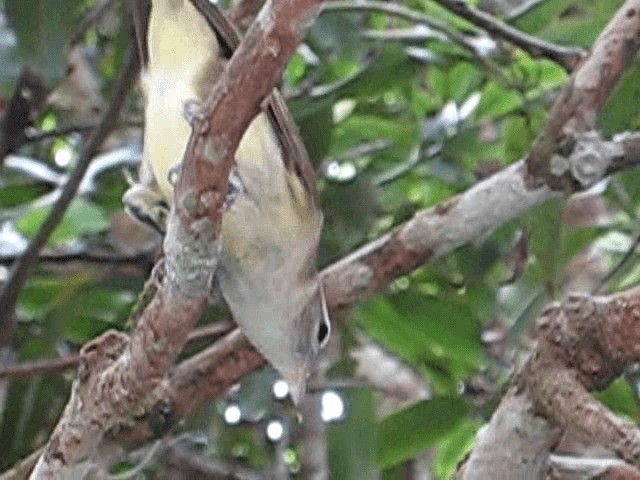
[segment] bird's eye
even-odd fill
[[[318,323],[317,329],[317,333],[316,337],[320,348],[324,348],[328,342],[330,334],[330,325],[328,319],[324,316]]]
[[[316,338],[318,343],[319,349],[324,348],[328,342],[330,336],[331,328],[330,319],[325,297],[324,290],[321,282],[319,288],[320,301],[321,313],[320,318],[317,324]]]

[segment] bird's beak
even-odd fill
[[[289,387],[289,393],[292,400],[295,406],[298,407],[300,406],[301,402],[304,398],[306,391],[306,368],[298,368],[285,378]]]

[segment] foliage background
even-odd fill
[[[571,290],[594,291],[612,291],[638,284],[640,271],[632,261],[612,269],[634,249],[638,240],[639,172],[627,170],[571,201],[552,200],[438,261],[396,280],[386,292],[339,317],[327,364],[316,383],[318,391],[336,390],[344,403],[344,414],[326,426],[330,479],[403,478],[410,469],[447,479],[471,446],[478,427],[489,418],[515,365],[530,345],[531,324],[544,305]],[[325,223],[319,262],[325,266],[412,216],[414,212],[437,204],[526,155],[546,119],[548,106],[568,77],[561,65],[534,57],[490,37],[428,0],[405,0],[399,4],[461,34],[465,44],[433,28],[375,10],[345,11],[328,7],[314,25],[305,44],[289,62],[281,86],[319,173]],[[127,186],[123,169],[134,172],[140,149],[142,102],[137,91],[83,189],[50,240],[45,254],[58,259],[41,262],[19,298],[17,324],[2,359],[4,365],[73,354],[84,343],[109,328],[126,329],[129,312],[157,254],[158,238],[124,218],[120,199]],[[73,132],[28,142],[5,163],[0,180],[0,256],[7,267],[36,231],[76,158],[87,126],[91,126],[121,67],[130,38],[124,2],[114,2],[76,45],[77,58],[69,54],[69,41],[85,15],[100,3],[92,0],[4,0],[0,36],[0,91],[5,100],[11,97],[22,65],[29,65],[42,74],[51,93],[47,105],[34,120],[34,132],[76,127]],[[268,369],[248,377],[239,388],[183,423],[173,435],[185,449],[202,453],[212,460],[240,464],[257,472],[298,471],[305,432],[287,403],[274,399],[270,388],[276,376]],[[0,381],[0,469],[5,469],[45,441],[65,403],[73,372]],[[588,48],[622,2],[618,0],[546,0],[514,17],[505,9],[498,14],[517,28],[550,41]],[[599,128],[607,135],[639,126],[637,64],[627,72],[599,118]],[[636,373],[631,372],[600,395],[611,408],[635,420],[639,419]],[[285,435],[275,443],[265,438],[265,427],[276,418],[285,428]],[[171,466],[160,460],[149,465],[145,475],[171,475]],[[240,425],[229,425],[224,416],[231,404],[242,411]],[[224,315],[216,310],[201,321],[203,327]],[[137,461],[132,456],[113,468],[126,470]],[[90,255],[109,259],[97,263]]]

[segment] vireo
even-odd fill
[[[314,184],[314,172],[298,133],[278,92],[274,91],[269,100],[267,109],[253,120],[241,140],[236,153],[236,164],[230,183],[233,194],[228,196],[221,227],[221,252],[215,279],[235,319],[250,341],[288,382],[294,403],[299,401],[309,369],[329,335],[329,321],[322,287],[315,266],[316,252],[322,225],[322,217]],[[146,101],[143,167],[140,174],[144,187],[134,186],[125,196],[125,204],[139,216],[158,221],[158,201],[172,202],[173,194],[168,178],[170,169],[182,159],[192,129],[183,116],[186,101],[204,103],[239,40],[236,32],[218,7],[206,0],[130,0],[143,67],[141,78]],[[151,188],[155,179],[158,189]]]

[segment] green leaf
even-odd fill
[[[533,33],[538,32],[546,26],[553,19],[559,16],[573,2],[567,2],[567,0],[547,0],[542,2],[538,2],[531,8],[527,9],[526,13],[514,19],[514,26],[529,33]]]
[[[304,59],[301,54],[296,53],[290,59],[285,70],[285,75],[289,83],[293,85],[297,85],[301,81],[305,75],[307,71],[307,67],[306,63]]]
[[[505,89],[496,82],[489,82],[483,90],[481,100],[476,110],[476,115],[478,119],[487,118],[494,118],[505,115],[512,112],[521,107],[523,101],[521,96],[517,91]]]
[[[335,133],[338,138],[337,141],[342,137],[348,138],[351,144],[355,144],[366,141],[387,139],[397,146],[408,148],[416,144],[421,135],[417,124],[408,118],[394,118],[391,116],[381,116],[353,114],[335,127]]]
[[[351,390],[344,399],[347,403],[348,411],[344,421],[332,423],[327,426],[328,448],[330,463],[330,478],[345,480],[357,480],[375,478],[375,449],[376,445],[375,402],[372,392],[367,390]]]
[[[442,300],[409,291],[405,291],[394,296],[389,300],[378,297],[357,312],[360,323],[372,337],[410,363],[414,364],[429,375],[436,389],[443,392],[454,392],[458,381],[479,368],[483,361],[484,354],[480,339],[480,323],[466,304]]]
[[[51,311],[63,305],[75,296],[78,290],[88,283],[91,279],[88,273],[79,273],[70,277],[64,278],[53,277],[44,279],[42,278],[34,279],[27,284],[21,293],[19,299],[19,306],[23,313],[29,318],[41,318]]]
[[[312,114],[302,115],[297,115],[295,111],[293,113],[296,124],[299,125],[299,130],[310,157],[315,164],[319,164],[321,160],[327,156],[331,143],[333,130],[333,114],[332,105],[325,103],[323,108],[316,106]]]
[[[536,61],[536,66],[539,79],[538,81],[539,87],[548,91],[564,85],[568,79],[568,74],[563,67],[547,59],[540,59]]]
[[[426,449],[435,446],[438,442],[457,428],[470,412],[470,406],[462,397],[438,397],[433,399],[421,402],[392,415],[383,420],[379,425],[378,432],[377,464],[379,468],[387,468],[418,455]]]
[[[617,414],[625,416],[632,421],[637,422],[640,418],[640,406],[635,392],[629,382],[622,379],[617,379],[610,384],[606,389],[600,392],[594,392],[596,398]]]
[[[505,120],[504,125],[505,154],[509,160],[515,160],[524,157],[529,150],[536,134],[531,128],[527,119],[521,116],[511,116]]]
[[[472,448],[476,433],[480,425],[476,422],[464,421],[439,443],[437,455],[434,464],[434,469],[437,476],[444,479],[452,478],[460,462],[464,457]]]
[[[16,182],[14,183],[10,183],[0,187],[0,208],[7,209],[12,208],[36,199],[49,191],[50,187],[45,184],[37,183]]]
[[[404,49],[388,41],[380,50],[377,54],[374,61],[367,67],[365,72],[356,78],[345,87],[343,91],[345,96],[364,97],[371,97],[382,94],[398,87],[410,85],[413,80],[415,69],[412,62],[408,61],[407,56]]]
[[[636,99],[640,98],[640,83],[638,79],[640,75],[640,64],[636,63],[631,67],[626,70],[619,82],[618,86],[609,98],[600,112],[598,119],[598,125],[602,130],[603,135],[608,136],[623,130],[636,130],[640,125],[640,110]]]
[[[459,363],[475,369],[484,357],[483,349],[479,341],[481,326],[479,321],[469,306],[461,302],[447,301],[408,291],[392,297],[393,304],[398,310],[402,319],[409,323],[411,329],[420,332],[420,337],[434,341],[442,348],[444,355],[449,354]]]
[[[21,0],[5,0],[5,11],[17,37],[18,43],[17,53],[21,62],[29,64],[37,68],[50,80],[60,77],[66,69],[66,50],[68,38],[77,26],[78,0],[42,0],[34,2],[28,2]]]
[[[364,175],[359,175],[351,182],[340,184],[326,182],[322,203],[323,211],[332,212],[331,217],[326,217],[323,232],[324,241],[330,243],[333,250],[342,253],[346,253],[366,240],[374,221],[378,206],[377,191]],[[340,208],[348,204],[351,208]]]
[[[452,68],[445,70],[437,68],[432,68],[428,71],[427,76],[434,92],[443,102],[451,100],[461,104],[468,96],[479,88],[482,77],[480,72],[475,65],[465,62],[460,62],[455,64]]]
[[[514,20],[514,25],[518,28],[548,40],[563,44],[590,47],[593,42],[607,23],[622,4],[624,0],[548,0],[538,3],[535,7],[528,9],[526,13]]]
[[[622,4],[624,0],[610,0],[606,2],[599,0],[591,0],[588,5],[583,1],[574,3],[574,7],[579,13],[560,18],[558,22],[551,22],[541,34],[545,38],[557,43],[566,44],[573,44],[585,48],[590,48],[603,29]]]
[[[524,221],[530,233],[529,250],[535,257],[536,263],[540,268],[541,279],[545,286],[550,287],[553,293],[559,274],[562,270],[562,238],[563,228],[562,215],[564,200],[559,199],[548,201],[536,208],[525,217]]]
[[[60,223],[53,232],[49,240],[50,244],[55,245],[74,240],[79,236],[84,235],[96,234],[104,231],[109,228],[109,222],[102,210],[93,204],[81,198],[76,198],[71,204]],[[16,225],[17,229],[22,232],[25,236],[32,238],[37,232],[50,211],[51,207],[42,207],[31,210],[20,218]]]
[[[58,417],[67,398],[68,384],[59,376],[54,376],[47,378],[39,376],[25,380],[15,380],[11,382],[7,397],[4,403],[4,408],[0,426],[0,444],[2,448],[2,455],[0,455],[0,469],[4,470],[17,461],[33,451],[34,445],[38,443],[40,439],[49,435],[48,429],[52,427],[51,420]]]
[[[18,305],[23,314],[31,318],[36,318],[41,317],[51,309],[51,299],[55,297],[63,288],[63,283],[53,279],[48,281],[33,281],[28,283],[22,291],[20,296]]]

